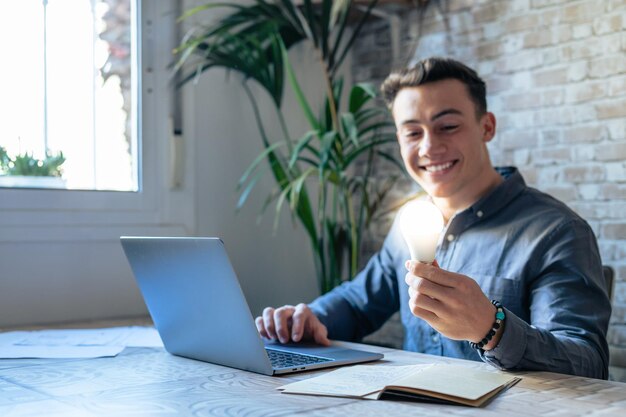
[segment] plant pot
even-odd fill
[[[30,176],[0,175],[0,188],[33,188],[56,189],[66,189],[66,180],[61,177]]]

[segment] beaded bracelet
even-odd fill
[[[504,310],[501,303],[495,300],[491,300],[491,302],[496,308],[495,321],[491,329],[487,334],[481,341],[477,343],[469,341],[469,345],[474,349],[481,349],[488,344],[495,334],[500,327],[505,318]]]

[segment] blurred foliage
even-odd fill
[[[11,176],[33,176],[60,177],[62,174],[62,164],[66,161],[62,151],[57,154],[46,153],[46,157],[42,160],[35,158],[32,154],[24,153],[11,158],[3,147],[0,147],[0,174]]]

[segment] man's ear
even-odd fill
[[[492,140],[495,135],[496,129],[496,119],[494,114],[490,112],[486,112],[481,119],[481,124],[483,131],[483,141],[486,143]]]

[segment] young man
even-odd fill
[[[516,168],[493,168],[486,145],[495,136],[496,118],[487,110],[485,82],[471,69],[452,59],[430,58],[409,69],[391,74],[383,84],[382,91],[394,118],[402,157],[407,171],[444,215],[446,223],[434,265],[406,261],[411,257],[395,221],[381,249],[355,278],[307,305],[268,307],[256,321],[260,335],[283,342],[309,340],[328,345],[329,339],[357,340],[377,329],[398,309],[406,332],[403,348],[424,353],[484,361],[501,369],[542,370],[600,378],[608,378],[608,350],[606,334],[611,308],[604,282],[596,239],[588,224],[562,203],[526,185]]]

